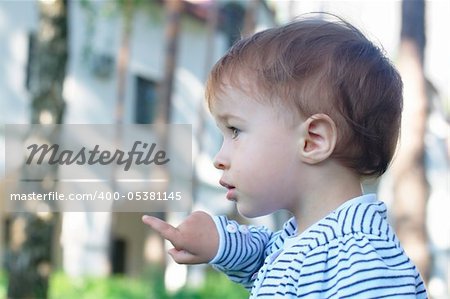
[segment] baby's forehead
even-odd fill
[[[273,121],[282,120],[287,124],[292,125],[299,122],[303,117],[296,108],[279,99],[266,98],[262,95],[256,97],[256,92],[252,92],[241,88],[228,85],[210,102],[210,111],[216,122],[222,123],[226,123],[232,120],[242,121],[259,113],[268,113],[274,117]]]
[[[238,90],[248,94],[255,94],[259,90],[258,85],[260,84],[260,80],[258,77],[258,70],[251,66],[251,64],[247,61],[234,57],[220,61],[213,67],[206,83],[206,97],[208,104],[210,104],[217,99],[222,97],[227,94],[229,90]]]
[[[213,91],[210,97],[209,105],[211,112],[222,111],[238,106],[242,105],[248,102],[254,101],[252,98],[251,93],[239,85],[237,86],[223,83],[217,89]]]
[[[254,85],[250,85],[245,83],[241,81],[240,84],[225,82],[223,83],[216,89],[210,94],[210,99],[208,100],[209,106],[211,111],[216,110],[221,110],[236,106],[243,106],[259,104],[270,105],[271,103],[267,96],[259,91]]]
[[[255,90],[245,79],[241,80],[233,80],[230,75],[224,75],[212,82],[208,82],[206,97],[210,109],[217,104],[215,103],[232,101],[234,99],[239,98],[242,100],[250,100],[252,96],[256,95]]]

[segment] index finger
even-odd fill
[[[158,232],[161,236],[169,241],[173,244],[176,243],[177,239],[178,230],[174,227],[166,222],[158,218],[151,216],[145,215],[141,218],[143,222],[151,227]]]

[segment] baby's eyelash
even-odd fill
[[[232,126],[230,126],[226,128],[229,129],[231,131],[231,135],[232,139],[233,139],[237,138],[240,132],[240,130]]]

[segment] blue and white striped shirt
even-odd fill
[[[227,274],[231,280],[242,284],[251,291],[250,298],[397,298],[428,298],[424,284],[416,268],[406,255],[386,218],[386,206],[373,195],[365,195],[349,201],[299,235],[296,232],[296,220],[292,218],[284,224],[283,230],[272,232],[265,227],[245,226],[229,220],[224,216],[214,217],[220,236],[219,251],[210,264]]]

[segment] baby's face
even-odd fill
[[[247,217],[255,217],[265,215],[280,209],[290,209],[297,202],[296,198],[297,182],[299,177],[300,161],[298,157],[298,132],[296,126],[288,125],[282,111],[274,105],[262,103],[235,89],[227,88],[224,93],[212,104],[211,111],[223,136],[222,147],[215,157],[214,166],[224,172],[220,183],[228,189],[227,199],[236,202],[239,213]]]

